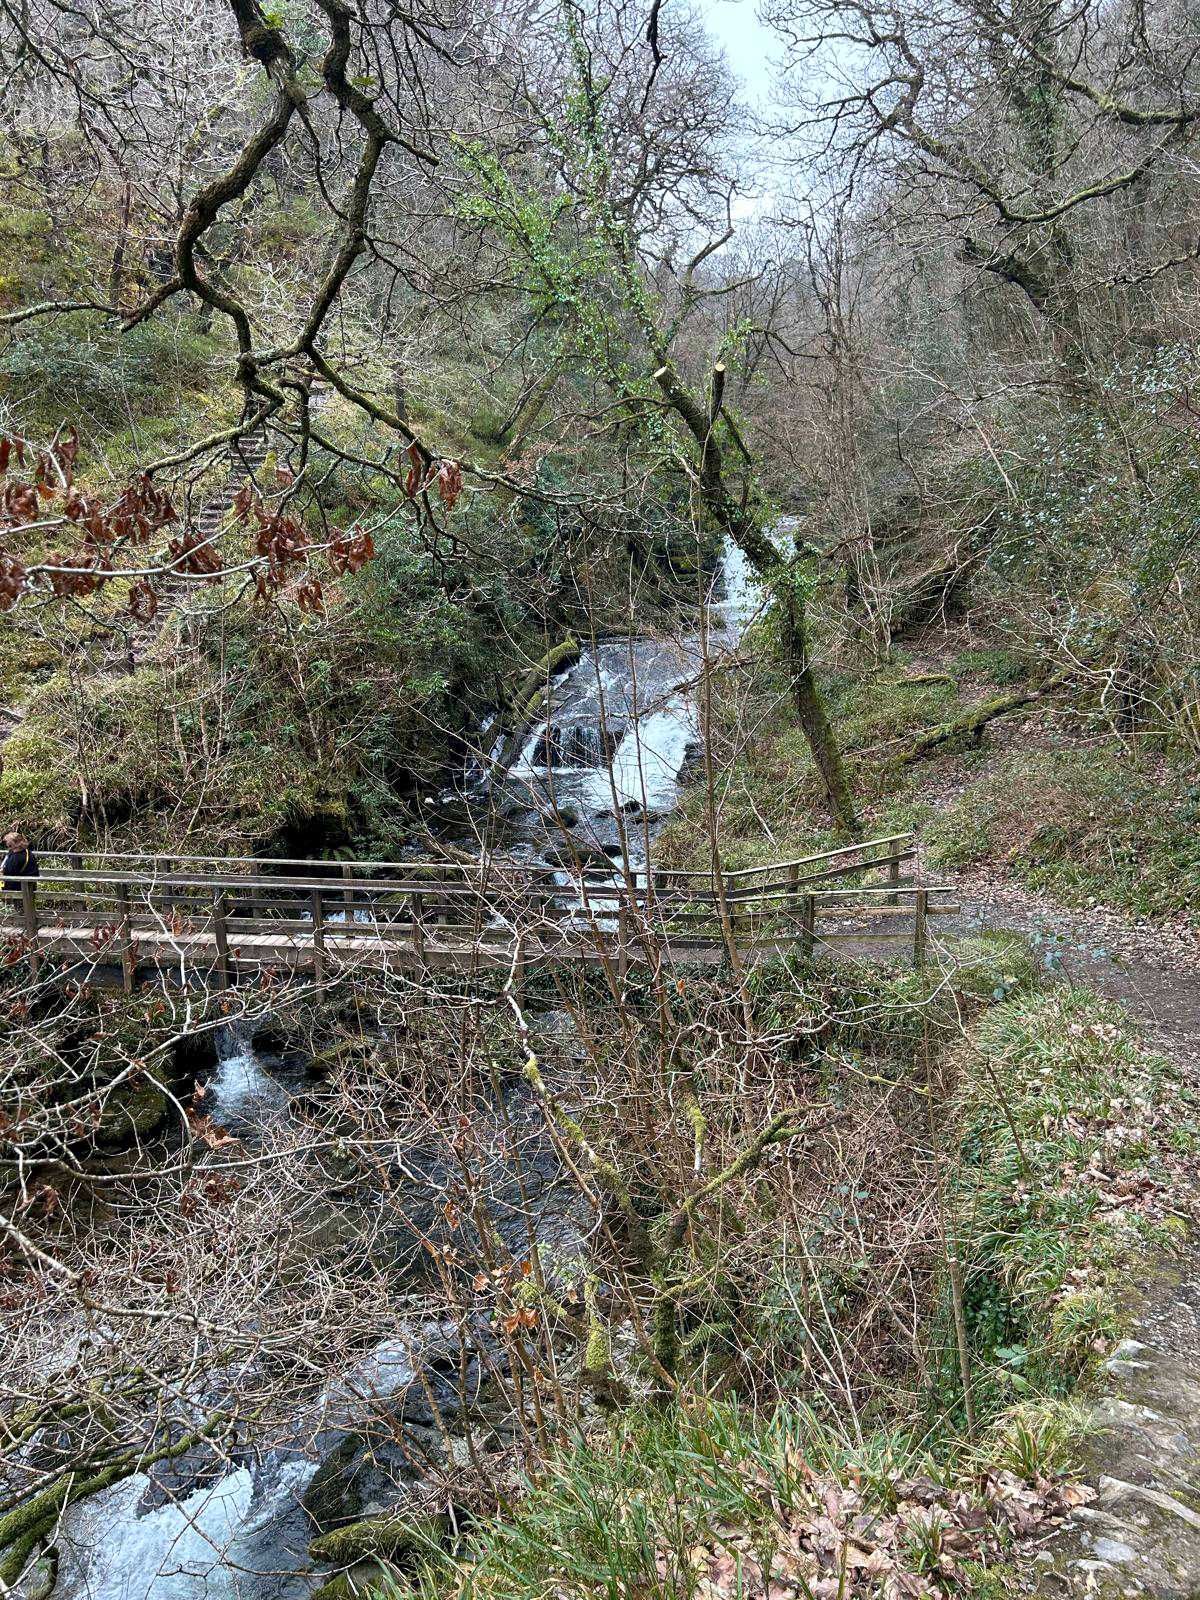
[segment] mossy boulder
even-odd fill
[[[171,1103],[167,1094],[159,1085],[144,1079],[122,1083],[106,1097],[96,1130],[96,1142],[102,1146],[117,1147],[146,1141],[162,1130],[168,1119]]]
[[[311,1600],[363,1600],[364,1596],[371,1595],[387,1576],[383,1569],[375,1562],[358,1565],[351,1571],[337,1575],[319,1586],[312,1594]]]
[[[319,1529],[325,1529],[362,1511],[363,1501],[359,1480],[359,1457],[366,1444],[362,1433],[353,1432],[345,1435],[322,1461],[303,1493],[302,1502],[304,1509]]]
[[[309,1545],[309,1555],[315,1560],[345,1567],[372,1558],[394,1560],[408,1553],[425,1551],[441,1543],[447,1526],[447,1517],[438,1515],[412,1516],[389,1514],[353,1523],[321,1535]]]

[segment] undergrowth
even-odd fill
[[[641,1595],[677,1600],[786,1595],[812,1600],[876,1595],[1004,1594],[1022,1538],[1086,1494],[1066,1484],[1090,1425],[1085,1396],[1089,1376],[1122,1327],[1122,1289],[1140,1252],[1175,1242],[1181,1231],[1168,1200],[1166,1157],[1190,1134],[1189,1112],[1164,1062],[1144,1050],[1119,1007],[1081,990],[1039,987],[1029,950],[1007,937],[962,942],[951,964],[928,974],[859,974],[860,1003],[899,1023],[900,1058],[920,1059],[920,1032],[902,1019],[921,1010],[918,987],[941,1027],[956,1007],[974,1008],[968,1034],[942,1055],[929,1085],[944,1152],[946,1226],[961,1263],[974,1432],[968,1429],[947,1272],[941,1272],[925,1315],[926,1377],[913,1405],[896,1384],[891,1410],[872,1404],[870,1416],[815,1390],[770,1407],[733,1393],[718,1402],[685,1388],[668,1404],[585,1421],[577,1435],[450,1549],[425,1541],[414,1580],[422,1600],[543,1600],[550,1596]],[[851,975],[832,968],[822,982],[844,1000]],[[384,1583],[385,1594],[412,1589],[412,1572]],[[838,1335],[828,1323],[827,1360],[838,1361]],[[852,1040],[830,1041],[830,1060]]]
[[[977,1403],[997,1408],[1032,1392],[1064,1395],[1117,1333],[1120,1325],[1120,1290],[1131,1254],[1146,1244],[1171,1242],[1180,1229],[1163,1188],[1162,1160],[1177,1111],[1170,1109],[1166,1062],[1143,1051],[1119,1007],[1082,991],[1058,988],[1022,996],[983,1013],[962,1050],[957,1097],[962,1132],[953,1183],[954,1209],[965,1270],[965,1299],[973,1356],[979,1371]]]
[[[933,864],[952,869],[989,862],[1006,866],[1031,887],[1045,890],[1067,905],[1107,904],[1139,916],[1200,915],[1200,838],[1190,800],[1116,754],[1100,751],[1027,752],[1002,759],[990,773],[975,782],[928,829]]]

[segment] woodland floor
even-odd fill
[[[1087,1448],[1087,1481],[1097,1490],[1096,1500],[1077,1509],[1049,1543],[1025,1551],[1029,1587],[1047,1595],[1151,1595],[1171,1600],[1200,1595],[1200,1241],[1194,1228],[1200,1217],[1200,1173],[1184,1173],[1174,1203],[1193,1223],[1192,1237],[1180,1258],[1155,1260],[1140,1280],[1128,1284],[1126,1313],[1131,1333],[1106,1364],[1106,1390],[1093,1401],[1093,1418],[1102,1430]],[[1200,939],[1181,927],[1132,921],[1104,908],[1069,913],[1023,887],[988,876],[951,875],[963,915],[943,921],[940,931],[975,932],[982,926],[1033,935],[1060,952],[1063,981],[1082,983],[1120,1002],[1143,1027],[1148,1043],[1174,1063],[1185,1084],[1200,1096]]]

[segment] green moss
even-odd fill
[[[19,327],[5,352],[7,394],[28,420],[52,430],[66,415],[85,425],[90,433],[106,433],[114,426],[128,426],[130,411],[137,418],[170,415],[182,393],[210,382],[214,363],[224,361],[224,349],[214,336],[199,332],[192,317],[162,313],[129,331],[82,314],[28,322]]]
[[[138,1143],[152,1136],[161,1129],[167,1118],[171,1103],[166,1094],[157,1084],[144,1081],[124,1083],[107,1096],[96,1132],[98,1142],[108,1145]]]
[[[954,658],[953,669],[957,678],[982,677],[999,687],[1010,687],[1024,680],[1029,674],[1029,664],[1013,651],[1002,648],[961,650]]]
[[[312,1600],[363,1600],[363,1595],[369,1592],[345,1574],[339,1574],[318,1586],[312,1593]],[[367,1582],[383,1577],[382,1572],[377,1568],[373,1568]]]
[[[439,1545],[446,1526],[446,1519],[431,1516],[419,1518],[385,1515],[349,1524],[326,1533],[311,1542],[308,1553],[315,1560],[344,1567],[369,1558],[394,1559],[410,1551],[426,1551]]]
[[[77,793],[72,792],[61,743],[50,730],[34,722],[28,721],[14,732],[5,745],[3,773],[0,777],[0,813],[40,832],[66,826],[73,810]]]

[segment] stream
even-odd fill
[[[311,1594],[331,1573],[311,1570],[306,1552],[317,1523],[342,1520],[315,1516],[319,1490],[333,1463],[356,1459],[354,1442],[373,1417],[402,1418],[404,1440],[432,1430],[431,1392],[445,1417],[464,1404],[451,1378],[462,1355],[462,1333],[432,1321],[398,1329],[402,1337],[381,1343],[270,1437],[218,1453],[203,1445],[167,1467],[133,1475],[67,1509],[55,1540],[59,1562],[52,1600],[291,1600]],[[681,640],[630,638],[602,641],[554,680],[544,716],[529,730],[510,769],[485,772],[477,789],[508,814],[521,853],[554,869],[567,891],[577,856],[608,857],[616,873],[644,866],[655,829],[676,805],[679,786],[701,743],[696,687],[706,653],[699,633]],[[203,1111],[250,1149],[263,1149],[288,1121],[298,1084],[296,1067],[258,1051],[249,1035],[232,1024],[219,1035],[216,1066],[204,1089]],[[733,649],[758,602],[739,551],[726,554],[708,615],[708,654]],[[355,1469],[360,1516],[389,1507],[421,1475],[419,1466],[392,1428],[389,1441]],[[503,1109],[504,1124],[537,1111],[517,1098]],[[198,1416],[219,1398],[219,1374],[210,1393],[194,1397]]]

